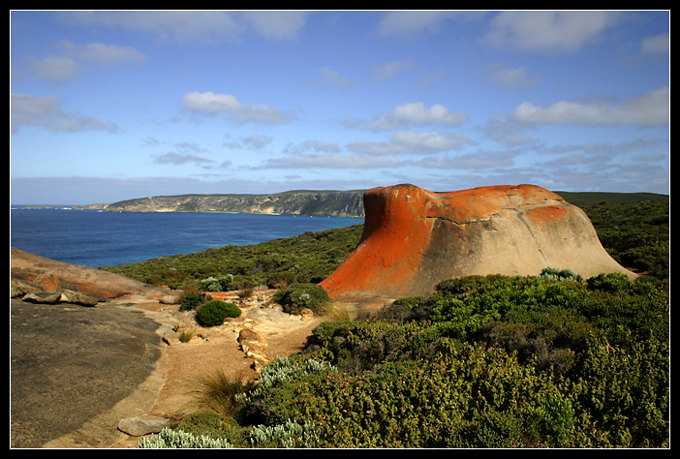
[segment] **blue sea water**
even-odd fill
[[[308,231],[314,232],[364,223],[362,218],[214,213],[144,213],[104,212],[93,210],[11,208],[10,246],[41,256],[70,263],[94,267],[112,266],[143,261],[152,258],[203,251],[209,248],[230,245],[248,245],[298,235]]]

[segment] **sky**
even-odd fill
[[[10,12],[10,197],[12,204],[78,204],[107,203],[140,197],[194,193],[268,194],[292,190],[351,190],[410,183],[432,191],[452,191],[490,185],[534,184],[554,191],[647,192],[669,194],[670,160],[670,10],[643,11],[515,11],[408,11],[254,10],[52,11],[14,10]]]

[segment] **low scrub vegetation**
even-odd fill
[[[368,320],[321,323],[310,337],[306,352],[280,359],[263,368],[259,386],[235,396],[231,411],[200,426],[193,422],[192,434],[209,436],[237,447],[252,446],[255,432],[267,439],[258,444],[275,447],[512,447],[657,448],[669,446],[669,394],[668,299],[660,282],[648,277],[633,282],[618,274],[601,275],[586,280],[556,279],[548,269],[541,277],[475,276],[444,281],[429,296],[401,299],[389,305]],[[229,428],[214,432],[215,419]]]
[[[356,247],[362,234],[363,224],[347,227],[314,233],[309,232],[290,238],[279,239],[248,246],[238,246],[232,245],[196,253],[157,258],[133,264],[102,268],[103,269],[125,275],[155,286],[166,285],[173,289],[181,289],[192,288],[204,291],[223,291],[240,290],[261,285],[273,288],[285,288],[297,283],[317,283],[329,276]]]

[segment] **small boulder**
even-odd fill
[[[56,304],[60,302],[61,293],[56,293],[34,292],[25,294],[21,299],[26,302],[41,304]]]
[[[148,415],[140,415],[121,419],[118,424],[117,428],[121,431],[132,436],[141,436],[160,432],[164,428],[169,426],[169,419],[160,416]]]
[[[70,290],[65,290],[61,292],[60,301],[66,303],[75,304],[83,306],[88,306],[92,307],[97,305],[99,301],[98,299],[84,294],[82,293]]]
[[[160,298],[159,302],[162,304],[180,304],[181,300],[179,296],[177,295],[164,295]]]

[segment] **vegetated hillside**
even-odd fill
[[[363,224],[313,233],[309,232],[294,237],[278,239],[254,245],[242,246],[231,245],[220,248],[213,248],[197,253],[156,258],[132,264],[99,268],[125,275],[156,286],[167,285],[171,288],[176,289],[200,283],[208,290],[234,290],[250,286],[263,285],[278,287],[296,283],[319,282],[332,273],[356,247],[362,234]]]
[[[562,193],[563,197],[584,210],[593,224],[603,245],[610,255],[621,265],[638,273],[646,274],[667,282],[669,273],[669,196],[644,193],[619,194],[615,193],[573,193],[571,197],[566,193]]]
[[[207,195],[199,194],[192,194],[173,196],[160,196],[141,198],[122,201],[110,204],[103,208],[104,211],[119,212],[217,212],[281,214],[338,216],[351,217],[363,217],[363,191],[314,191],[300,190],[273,194],[211,194]]]

